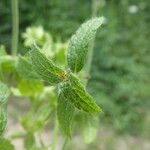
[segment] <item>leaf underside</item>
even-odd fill
[[[32,64],[34,69],[37,73],[37,74],[41,76],[42,79],[50,83],[51,84],[55,84],[60,83],[64,78],[60,75],[65,73],[63,71],[63,70],[54,65],[49,59],[47,59],[45,55],[39,51],[38,47],[34,46],[30,52],[30,55],[32,60]]]

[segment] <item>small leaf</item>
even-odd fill
[[[32,149],[30,150],[36,150],[37,149],[36,144],[35,138],[33,134],[31,133],[27,133],[24,139],[24,147],[28,150]]]
[[[48,60],[44,54],[43,55],[35,45],[30,52],[31,60],[32,58],[32,63],[33,67],[37,73],[41,76],[43,80],[47,81],[51,84],[55,84],[61,82],[64,78],[63,74],[64,75],[65,74],[64,71],[53,64],[52,61]]]
[[[20,92],[22,95],[23,96],[35,96],[33,95],[37,94],[43,90],[44,86],[42,82],[43,81],[35,80],[20,80],[20,82],[18,84],[18,88]]]
[[[14,146],[11,144],[9,140],[2,138],[0,138],[0,150],[15,150]]]
[[[15,64],[17,59],[14,57],[7,55],[0,57],[0,71],[4,72],[8,74],[8,73],[12,73],[15,72]]]
[[[7,99],[10,93],[7,86],[1,82],[0,83],[0,135],[4,132],[7,122]]]
[[[5,105],[1,105],[0,108],[0,135],[3,133],[6,127],[7,121],[7,112],[6,103]]]
[[[7,103],[7,99],[10,93],[9,89],[8,88],[4,83],[0,82],[0,106],[3,104]]]
[[[83,68],[86,58],[88,50],[88,47],[91,41],[95,36],[97,30],[100,26],[102,23],[101,19],[99,18],[94,18],[89,20],[85,23],[81,25],[81,26],[71,38],[69,44],[67,58],[68,64],[70,68],[73,72],[78,72]]]
[[[70,80],[66,80],[68,81],[62,83],[60,87],[63,93],[64,97],[74,104],[78,109],[82,109],[87,112],[99,112],[101,111],[100,107],[96,104],[92,97],[88,94],[84,88],[75,76],[71,75],[69,75],[71,76],[67,78]]]
[[[74,111],[75,111],[75,107],[70,103],[68,99],[66,99],[66,98],[60,90],[60,93],[58,97],[58,103],[57,110],[58,120],[61,128],[64,134],[65,134],[69,137],[71,137],[71,127],[73,119]]]
[[[36,79],[40,79],[39,75],[38,75],[32,67],[32,64],[24,58],[23,57],[19,57],[16,67],[17,71],[20,76],[21,77],[25,79],[33,80]]]

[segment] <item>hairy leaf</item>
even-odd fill
[[[9,97],[10,92],[8,88],[4,83],[0,82],[0,107],[3,103],[4,105],[7,101],[8,95]]]
[[[86,58],[88,50],[88,47],[91,41],[95,36],[97,30],[101,24],[101,19],[99,18],[96,18],[89,20],[85,23],[81,25],[81,26],[71,38],[69,44],[67,58],[68,64],[70,68],[73,72],[78,72],[83,68]]]
[[[35,45],[30,52],[31,60],[32,58],[32,63],[33,67],[37,73],[41,76],[43,80],[47,81],[51,84],[55,84],[61,82],[64,78],[64,71],[53,64],[52,61],[48,60],[44,54],[43,55]]]
[[[76,79],[74,75],[72,80],[70,76],[70,81],[67,81],[61,84],[61,89],[65,98],[69,100],[79,109],[83,109],[84,111],[93,113],[95,112],[99,112],[101,111],[100,107],[96,104],[92,97],[87,93],[83,87],[79,82],[77,78]],[[75,81],[77,82],[73,81],[74,80],[77,80]]]
[[[3,133],[6,127],[7,121],[7,114],[6,103],[5,105],[1,105],[0,108],[0,135]]]
[[[10,143],[11,142],[6,139],[2,138],[0,138],[0,150],[15,150],[14,146]]]
[[[10,93],[7,86],[1,82],[0,83],[0,136],[2,134],[5,129],[7,122],[7,99]]]
[[[20,76],[21,77],[25,79],[29,79],[30,80],[31,79],[32,80],[41,78],[39,76],[32,67],[32,64],[24,58],[23,57],[19,57],[16,67],[17,71]]]
[[[60,90],[60,93],[58,97],[58,101],[57,112],[59,124],[64,134],[65,134],[69,137],[71,137],[71,127],[73,119],[73,115],[74,115],[75,108],[70,102],[63,94]]]

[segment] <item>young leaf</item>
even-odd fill
[[[28,62],[25,58],[21,57],[19,57],[16,67],[16,69],[18,73],[22,78],[32,80],[41,78],[39,76],[32,67],[32,64]]]
[[[95,112],[99,112],[101,111],[100,107],[96,104],[92,97],[79,85],[79,86],[77,85],[75,86],[68,81],[66,82],[61,85],[61,89],[63,93],[64,97],[65,98],[69,100],[79,109],[83,109],[84,111],[93,113]]]
[[[2,134],[5,129],[7,121],[7,99],[10,93],[6,85],[0,82],[0,136]]]
[[[60,93],[58,97],[58,101],[57,112],[59,124],[61,128],[64,133],[65,134],[69,137],[71,137],[71,127],[73,119],[74,111],[75,111],[75,107],[71,104],[69,100],[67,99],[66,98],[60,90]]]
[[[15,150],[14,146],[10,143],[11,142],[6,139],[2,138],[0,138],[0,150]]]
[[[70,68],[73,72],[78,72],[83,68],[86,58],[88,50],[88,47],[91,41],[95,36],[97,29],[100,27],[101,23],[102,23],[100,18],[94,18],[89,20],[85,23],[81,25],[81,26],[71,38],[69,44],[67,58],[68,64]]]
[[[41,76],[43,80],[47,81],[51,84],[55,84],[60,82],[63,81],[64,77],[63,75],[65,74],[64,71],[53,64],[52,61],[48,60],[44,54],[43,55],[35,45],[30,52],[31,60],[32,58],[32,63],[33,67],[37,73]]]

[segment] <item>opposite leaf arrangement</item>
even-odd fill
[[[82,110],[89,113],[96,113],[101,111],[100,107],[96,104],[92,97],[88,94],[86,90],[74,73],[78,73],[83,67],[85,63],[88,51],[88,47],[92,40],[95,36],[97,29],[100,27],[101,23],[101,19],[99,18],[93,18],[85,23],[81,25],[81,26],[71,38],[69,44],[67,55],[67,59],[68,67],[67,71],[62,69],[57,66],[42,53],[42,50],[35,45],[33,45],[30,52],[29,53],[29,59],[28,59],[21,57],[19,58],[17,66],[18,69],[17,69],[20,74],[23,74],[24,78],[31,79],[41,79],[47,82],[51,85],[57,85],[58,91],[58,99],[57,110],[58,120],[61,128],[64,133],[65,134],[69,137],[71,137],[71,126],[75,110],[75,108]]]

